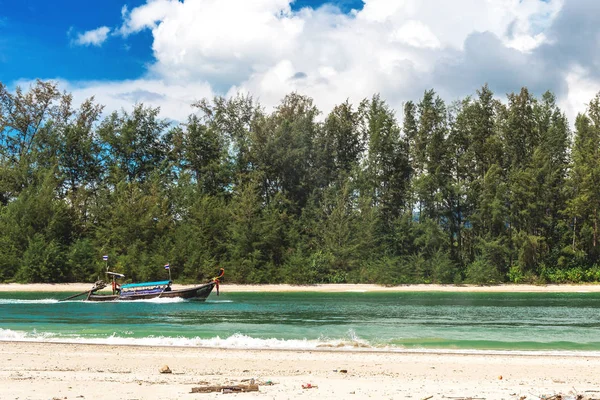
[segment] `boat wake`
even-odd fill
[[[151,299],[145,299],[129,300],[126,302],[143,303],[156,303],[160,304],[167,303],[182,303],[190,300],[188,300],[181,298],[155,298]],[[119,303],[124,303],[124,301],[119,301]]]
[[[7,304],[50,304],[59,303],[59,299],[38,299],[34,300],[18,299],[0,299],[0,305]]]
[[[95,305],[102,304],[101,302],[88,302],[81,299],[77,299],[62,301],[58,299],[38,299],[34,300],[18,299],[0,299],[0,305],[23,304],[66,304],[70,303],[87,304]],[[113,303],[159,303],[157,304],[176,303],[191,302],[195,300],[190,300],[179,298],[156,298],[152,299],[145,299],[122,301],[118,301]],[[214,302],[213,300],[208,302]]]

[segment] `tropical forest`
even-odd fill
[[[512,94],[495,94],[486,84],[467,97],[449,103],[429,89],[419,99],[405,100],[402,109],[394,109],[377,94],[356,104],[343,99],[325,114],[313,99],[299,93],[288,93],[276,107],[266,108],[249,95],[203,99],[191,104],[187,121],[173,121],[161,117],[160,108],[134,103],[129,110],[109,112],[92,98],[77,103],[53,81],[37,81],[28,87],[11,90],[0,82],[0,282],[90,282],[102,277],[106,268],[124,274],[129,281],[163,279],[167,263],[174,280],[185,284],[209,279],[224,267],[225,282],[311,284],[324,283],[437,284],[572,283],[600,281],[600,94],[583,105],[574,121],[569,121],[550,91],[538,96],[523,88]]]

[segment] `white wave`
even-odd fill
[[[42,333],[38,333],[35,329],[30,332],[16,331],[8,329],[4,329],[0,328],[0,341],[41,341],[39,342],[48,341],[53,341],[51,340],[57,336],[55,334],[46,332]]]
[[[182,298],[152,298],[154,299],[149,299],[133,300],[131,301],[137,302],[158,303],[162,304],[163,303],[178,303],[185,302],[186,300]]]
[[[44,304],[67,303],[75,302],[89,304],[104,304],[104,302],[86,301],[82,298],[63,301],[56,299],[38,299],[34,300],[20,299],[0,299],[0,305],[7,304]],[[155,298],[151,299],[145,299],[111,302],[114,303],[128,303],[132,302],[137,303],[156,303],[160,304],[173,303],[192,302],[195,300],[189,300],[181,298]],[[206,303],[232,303],[232,300],[207,300]]]
[[[123,300],[111,301],[108,303],[115,304],[140,303],[152,303],[161,304],[180,303],[190,301],[185,299],[179,298],[155,298],[151,299],[145,299],[127,300]],[[101,301],[86,301],[80,300],[79,302],[83,304],[88,304],[96,306],[97,305],[106,305],[107,302]]]
[[[34,300],[16,299],[0,299],[0,305],[3,304],[52,304],[57,303],[60,301],[57,299],[38,299]]]
[[[0,341],[29,342],[66,343],[98,344],[103,345],[121,345],[167,347],[187,347],[259,350],[265,349],[282,350],[337,351],[360,351],[388,353],[437,354],[507,355],[544,356],[573,356],[600,357],[600,351],[534,350],[486,350],[464,349],[444,349],[408,348],[392,346],[372,346],[360,338],[336,339],[329,339],[323,336],[317,340],[301,339],[255,338],[239,333],[223,338],[217,336],[213,338],[193,338],[154,336],[140,338],[122,337],[116,333],[104,338],[88,338],[73,336],[61,336],[51,333],[26,332],[0,328]],[[348,333],[352,336],[352,332]]]
[[[121,337],[114,333],[105,338],[67,337],[63,337],[52,334],[40,334],[35,331],[31,332],[26,332],[0,328],[0,341],[32,341],[39,342],[72,343],[106,344],[115,345],[134,345],[192,347],[245,349],[267,349],[312,350],[322,348],[342,349],[365,348],[365,344],[357,345],[353,340],[330,340],[323,338],[316,340],[301,339],[255,338],[239,333],[223,338],[217,336],[213,338],[194,338],[153,336],[142,338]]]

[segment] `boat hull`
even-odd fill
[[[176,298],[191,299],[199,301],[205,301],[212,291],[216,284],[214,281],[188,289],[174,290],[152,293],[132,294],[115,295],[92,293],[87,297],[86,301],[118,301],[139,300],[143,300],[159,298]]]

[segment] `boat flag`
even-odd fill
[[[168,264],[167,264],[163,267],[167,270],[171,269],[170,268],[170,265]]]
[[[107,261],[108,259],[108,255],[104,255],[103,258],[104,261]]]

